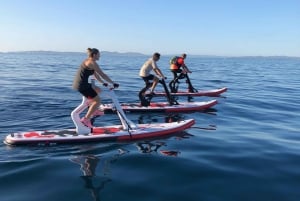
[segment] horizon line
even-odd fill
[[[236,56],[238,55],[232,56],[234,55],[229,56],[231,55],[224,56],[226,55],[212,55],[194,54],[188,54],[189,56],[200,57],[281,57],[296,58],[300,58],[300,56],[295,56],[277,55],[270,55],[266,56],[256,55],[244,55]],[[20,50],[16,51],[0,51],[1,54],[12,53],[28,53],[32,52],[49,53],[84,53],[86,52],[70,51],[63,51],[45,50]],[[110,51],[103,50],[99,52],[118,54],[133,54],[147,56],[151,55],[153,54],[148,54],[137,52],[128,51],[128,52]],[[179,55],[177,54],[167,53],[169,54],[164,54],[168,56],[173,55]]]

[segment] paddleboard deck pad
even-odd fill
[[[218,103],[217,100],[209,100],[211,101],[192,102],[188,102],[180,103],[177,105],[171,105],[167,102],[156,102],[150,103],[150,106],[143,106],[142,107],[140,103],[131,103],[133,104],[127,103],[121,103],[121,106],[124,111],[131,112],[145,112],[149,111],[154,112],[168,112],[166,113],[173,112],[184,112],[199,111],[208,109],[212,107]],[[99,110],[106,112],[110,112],[114,111],[114,105],[112,104],[104,104],[100,105]]]
[[[177,132],[180,132],[191,127],[195,122],[193,119],[189,119],[176,122],[168,123],[144,124],[137,124],[137,128],[130,130],[123,130],[123,126],[119,125],[100,127],[95,127],[91,129],[91,133],[87,134],[80,135],[76,133],[75,129],[56,130],[40,131],[18,132],[7,135],[4,140],[4,143],[10,145],[24,145],[28,144],[45,145],[52,145],[66,143],[74,143],[97,142],[119,141],[123,141],[140,140],[150,138],[161,137],[173,134]]]
[[[209,90],[202,90],[195,92],[178,91],[177,93],[170,93],[171,96],[201,96],[216,97],[220,96],[223,93],[227,91],[227,89],[225,86],[224,88]],[[166,93],[164,92],[155,92],[155,96],[166,96]]]

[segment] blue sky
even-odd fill
[[[300,0],[187,0],[183,1],[173,0],[84,0],[2,0],[0,4],[0,52],[35,50],[85,52],[87,47],[95,47],[103,51],[136,52],[151,54],[157,51],[163,54],[176,54],[184,52],[188,54],[228,56],[300,56]]]

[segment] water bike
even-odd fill
[[[95,127],[89,128],[82,124],[80,120],[80,115],[89,105],[89,100],[83,96],[81,104],[72,111],[71,116],[76,128],[57,130],[29,131],[12,133],[6,136],[3,143],[10,145],[24,145],[28,144],[43,145],[52,145],[64,143],[76,143],[95,142],[118,141],[124,141],[137,140],[156,137],[161,137],[173,134],[177,132],[180,132],[191,127],[195,123],[194,119],[182,120],[170,123],[136,124],[129,119],[124,112],[114,92],[114,88],[107,85],[108,95],[111,97],[113,105],[116,111],[121,123],[120,125],[116,125],[100,127]]]
[[[169,83],[170,93],[171,96],[186,96],[190,97],[195,96],[202,96],[217,97],[221,95],[223,93],[227,91],[227,88],[225,87],[216,89],[208,90],[198,90],[194,88],[189,77],[187,73],[181,72],[178,76],[174,77],[174,79]],[[180,80],[182,80],[184,79],[188,86],[187,91],[179,91]],[[155,95],[158,96],[166,96],[169,95],[164,92],[155,92]]]
[[[198,102],[179,102],[170,94],[167,86],[164,79],[160,79],[159,83],[163,86],[166,96],[168,102],[152,102],[152,98],[156,96],[156,94],[147,93],[147,90],[152,86],[152,82],[145,83],[145,87],[140,90],[139,95],[140,103],[121,103],[122,109],[127,112],[165,112],[169,113],[176,112],[187,112],[202,111],[210,108],[217,104],[217,100],[204,101]],[[99,106],[99,110],[104,111],[105,113],[114,112],[114,104],[103,104]]]

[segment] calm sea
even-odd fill
[[[168,117],[185,118],[194,118],[197,122],[192,128],[179,135],[166,138],[124,143],[101,143],[47,146],[10,146],[0,143],[0,201],[7,201],[112,201],[116,200],[145,201],[230,201],[234,200],[251,201],[296,201],[300,199],[300,77],[300,58],[270,57],[241,57],[237,58],[207,57],[188,57],[186,62],[193,71],[190,77],[196,89],[213,89],[228,86],[228,91],[218,98],[219,103],[210,112],[202,112],[175,114],[148,113],[128,114],[129,118],[135,122],[164,122]],[[29,53],[0,53],[0,135],[1,143],[8,133],[18,131],[60,129],[74,127],[69,114],[81,101],[81,95],[71,89],[72,80],[79,65],[86,55],[82,53],[70,53],[33,52]],[[121,86],[116,92],[121,102],[138,102],[137,93],[144,84],[138,76],[139,68],[148,57],[144,56],[130,56],[106,53],[102,55],[100,62],[102,69]],[[108,114],[96,120],[95,125],[120,124],[116,114]],[[168,70],[169,57],[163,56],[158,64],[170,81],[171,74]],[[194,101],[209,100],[214,98],[208,97],[195,97]],[[103,101],[109,101],[108,97],[102,97]],[[185,83],[181,83],[182,90],[186,87]],[[179,101],[187,101],[182,96]]]

